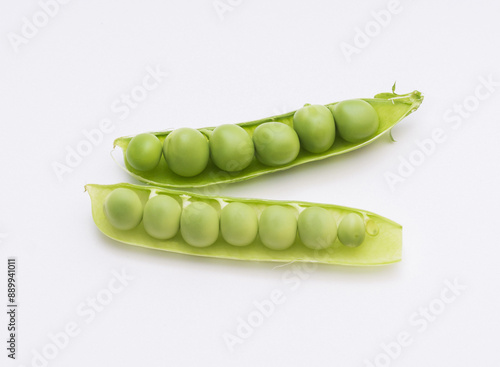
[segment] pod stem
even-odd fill
[[[394,92],[390,93],[380,93],[374,96],[374,98],[383,99],[391,101],[397,100],[400,103],[404,103],[409,105],[413,105],[411,111],[416,110],[421,104],[424,98],[421,92],[416,90],[408,94],[400,95]]]

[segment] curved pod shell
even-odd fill
[[[202,187],[216,184],[236,182],[256,177],[261,175],[286,169],[306,163],[323,159],[345,153],[362,147],[372,142],[391,129],[402,119],[418,109],[423,100],[421,93],[417,91],[403,95],[396,94],[393,87],[393,93],[381,93],[370,99],[363,99],[375,109],[379,118],[379,126],[375,134],[364,142],[350,143],[337,136],[332,146],[322,153],[312,153],[302,148],[296,158],[289,163],[275,167],[271,167],[260,162],[255,157],[247,167],[237,172],[227,172],[220,169],[210,159],[207,166],[201,173],[191,177],[183,177],[172,172],[168,167],[164,159],[160,160],[159,165],[151,171],[143,172],[134,169],[126,160],[126,152],[128,145],[133,137],[122,137],[115,140],[114,145],[120,147],[124,153],[125,169],[130,175],[143,182],[158,186],[183,188],[196,187]],[[293,127],[293,118],[296,111],[245,123],[236,124],[242,127],[251,137],[256,128],[265,122],[278,122]],[[172,131],[165,131],[152,133],[163,142]],[[197,129],[208,138],[209,138],[215,127]],[[339,102],[324,105],[331,109]]]
[[[121,242],[137,246],[166,251],[201,256],[243,260],[288,262],[297,261],[362,266],[387,264],[396,262],[401,260],[402,241],[402,227],[398,224],[377,214],[362,210],[327,204],[322,204],[303,202],[290,202],[266,200],[208,196],[157,187],[124,184],[100,185],[89,184],[85,186],[91,198],[93,219],[100,231],[109,237]],[[263,245],[258,235],[248,246],[233,246],[226,242],[220,232],[214,243],[204,248],[190,246],[183,238],[180,230],[173,238],[166,240],[160,240],[149,236],[145,230],[142,222],[134,228],[125,231],[114,228],[106,218],[103,207],[106,197],[116,188],[127,188],[133,190],[138,196],[144,206],[150,197],[157,195],[167,195],[178,201],[184,207],[190,203],[200,201],[210,205],[219,213],[224,205],[234,202],[245,203],[254,209],[259,217],[264,209],[275,205],[288,206],[295,209],[298,214],[306,208],[311,207],[320,207],[329,211],[338,223],[348,214],[353,212],[361,216],[373,228],[377,227],[377,231],[371,231],[373,235],[367,234],[362,245],[352,248],[342,245],[337,238],[332,246],[326,249],[316,250],[309,248],[301,242],[300,236],[296,236],[294,243],[289,248],[282,250],[272,250]]]

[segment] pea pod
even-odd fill
[[[334,205],[303,202],[293,202],[209,196],[151,186],[141,186],[123,183],[112,185],[85,185],[91,198],[93,219],[99,229],[107,236],[121,242],[142,247],[193,255],[242,260],[287,262],[296,261],[362,266],[394,263],[401,260],[402,228],[399,224],[371,212]],[[182,214],[167,199],[165,208],[176,209],[168,211],[171,220],[165,222],[166,229],[175,231],[164,237],[159,220],[154,221],[156,232],[145,231],[144,222],[148,220],[136,203],[138,197],[143,207],[156,196],[166,196],[176,201],[182,209]],[[336,225],[354,213],[362,220],[361,227],[367,231],[361,244],[341,243],[336,234]],[[123,216],[123,220],[130,224],[129,217],[144,219],[134,227],[121,225],[120,218],[110,217],[105,209],[113,211],[115,203],[119,210],[132,210],[137,213]],[[235,202],[239,205],[231,205],[229,215],[220,217],[222,210]],[[344,235],[349,230],[348,225],[338,229]],[[118,190],[119,195],[110,195]],[[157,212],[161,212],[161,207],[156,207]],[[159,238],[152,237],[159,232]],[[113,203],[115,196],[120,199]],[[286,217],[280,212],[287,211]],[[320,229],[321,224],[328,226]],[[305,210],[313,207],[317,210]],[[155,206],[160,202],[155,199]]]
[[[176,173],[169,168],[167,161],[172,161],[172,157],[164,157],[156,167],[147,171],[135,169],[127,160],[127,149],[133,137],[122,137],[115,140],[114,145],[120,147],[123,151],[126,171],[135,178],[143,182],[158,186],[182,188],[195,187],[201,187],[217,184],[237,182],[265,174],[290,168],[305,163],[323,159],[348,152],[362,147],[370,143],[391,129],[406,116],[418,109],[423,99],[421,93],[417,91],[403,95],[396,94],[393,87],[393,93],[381,93],[370,99],[357,100],[373,107],[372,120],[359,126],[363,131],[349,131],[349,123],[345,124],[345,113],[356,106],[347,106],[337,111],[339,122],[339,133],[332,136],[333,144],[327,139],[317,144],[311,140],[318,136],[318,130],[313,135],[304,130],[303,115],[298,116],[296,129],[302,141],[299,149],[297,136],[282,137],[290,142],[287,151],[277,152],[273,151],[279,144],[271,146],[268,150],[270,155],[279,155],[275,157],[259,157],[259,150],[264,144],[266,135],[255,137],[254,133],[258,127],[270,122],[277,122],[293,127],[295,111],[254,121],[238,124],[249,136],[254,138],[256,152],[255,156],[241,165],[241,161],[246,159],[248,149],[253,147],[248,148],[248,140],[240,133],[242,157],[236,163],[225,161],[216,165],[213,161],[219,162],[221,158],[234,155],[234,150],[222,153],[211,145],[213,157],[207,161],[205,154],[201,163],[200,170],[193,173],[185,174],[180,168],[176,170],[175,162],[170,162]],[[216,127],[198,128],[208,141]],[[162,144],[172,131],[150,133],[159,139]],[[335,108],[340,102],[324,105],[335,115]],[[331,127],[318,125],[315,129],[322,129],[326,131],[332,131]],[[225,141],[218,137],[217,141]],[[164,147],[164,155],[168,153]],[[228,166],[226,170],[219,168]],[[269,125],[270,131],[273,125]]]

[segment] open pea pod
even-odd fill
[[[370,99],[363,99],[373,107],[378,115],[379,125],[375,133],[369,138],[363,141],[354,143],[343,140],[337,133],[333,145],[323,153],[312,153],[301,147],[297,157],[291,162],[278,166],[267,166],[254,157],[250,164],[239,172],[229,172],[221,170],[210,160],[202,172],[193,177],[182,177],[168,168],[166,161],[162,158],[159,163],[154,169],[147,171],[140,171],[133,168],[126,159],[126,149],[133,137],[121,137],[115,140],[114,145],[122,149],[124,157],[126,171],[140,181],[157,186],[180,188],[201,187],[216,184],[230,183],[245,180],[268,173],[284,170],[302,164],[323,159],[348,152],[362,147],[370,143],[388,131],[409,114],[417,110],[424,97],[417,91],[403,95],[394,94],[394,86],[392,93],[381,93]],[[244,123],[236,124],[241,127],[251,136],[259,125],[269,122],[278,122],[293,127],[293,119],[296,111]],[[172,131],[153,132],[163,145],[165,139]],[[208,138],[215,127],[197,129]],[[324,105],[331,109],[339,102]]]
[[[381,265],[400,261],[402,248],[402,226],[379,215],[367,211],[334,205],[303,202],[293,202],[209,196],[150,186],[142,186],[123,183],[112,185],[85,185],[91,198],[93,219],[100,230],[109,237],[118,241],[137,246],[172,252],[201,256],[243,260],[287,262],[297,261],[358,266]],[[163,240],[151,236],[151,222],[144,223],[156,218],[146,218],[147,210],[141,211],[148,203],[159,196],[166,197],[176,205],[182,213],[175,214],[180,218],[167,239]],[[135,223],[125,229],[118,229],[116,224],[111,222],[107,201],[111,194],[120,191],[131,195],[140,209],[135,218],[129,216]],[[197,206],[204,206],[214,213],[215,223],[210,224],[206,219],[200,217],[193,223],[186,222],[183,217],[190,205]],[[288,211],[292,218],[292,227],[281,227],[284,216],[280,214],[272,220],[263,229],[263,213],[267,211],[268,216],[272,214],[270,208]],[[325,222],[326,228],[317,227],[318,221],[312,216],[301,222],[301,217],[308,209],[310,213],[312,208],[320,208],[320,213],[327,213],[332,222]],[[250,243],[235,245],[226,241],[235,241],[234,236],[246,237],[249,230],[246,224],[254,214],[259,233],[250,235]],[[224,224],[221,213],[235,203],[250,212],[249,218],[239,217],[237,213]],[[338,225],[338,238],[335,233],[326,245],[319,248],[311,248],[311,238],[314,245],[317,233],[325,233]],[[352,216],[359,220],[362,233],[355,234],[359,241],[351,248],[345,239],[350,236]],[[286,241],[286,236],[291,236],[291,242],[285,249],[277,249],[275,241]],[[213,226],[213,233],[208,234],[198,231],[208,223]],[[199,242],[194,245],[187,243],[194,241],[204,241],[213,235],[213,239],[199,247]],[[124,210],[121,206],[116,212],[123,220]],[[298,226],[294,227],[294,221],[298,217]],[[162,230],[156,228],[154,234]],[[232,225],[239,228],[226,228]],[[342,224],[345,219],[346,225]]]

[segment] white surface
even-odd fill
[[[352,44],[357,27],[363,29],[372,18],[370,12],[387,8],[387,1],[234,1],[220,19],[212,1],[73,1],[66,5],[16,53],[8,39],[9,32],[20,34],[24,16],[30,19],[40,8],[36,2],[1,2],[0,10],[2,66],[0,74],[1,125],[0,144],[1,169],[0,216],[1,366],[33,366],[33,356],[51,343],[48,334],[61,332],[67,323],[77,323],[80,333],[47,364],[51,366],[363,366],[379,357],[379,365],[410,366],[444,365],[457,366],[499,366],[498,335],[500,320],[498,217],[500,144],[499,85],[456,130],[443,114],[473,95],[481,77],[500,81],[500,52],[496,40],[500,30],[498,3],[487,1],[402,2],[403,10],[348,63],[341,50],[342,41]],[[404,224],[403,262],[380,268],[319,267],[294,290],[286,279],[292,267],[276,268],[274,264],[205,259],[135,248],[109,240],[98,231],[91,218],[90,201],[82,186],[87,183],[135,182],[117,167],[109,155],[115,137],[184,126],[198,127],[246,121],[298,108],[305,103],[326,103],[353,97],[369,97],[389,90],[396,80],[398,93],[420,90],[426,97],[421,109],[394,129],[395,144],[386,137],[356,152],[222,188],[222,195],[313,201],[365,208]],[[19,303],[19,357],[14,363],[6,358],[6,276],[6,260],[10,256],[18,257]],[[274,288],[283,291],[287,300],[231,353],[224,342],[223,333],[236,333],[239,317],[247,318],[256,309],[252,302],[267,299]],[[67,145],[74,148],[85,139],[82,130],[94,129],[107,117],[115,126],[81,163],[59,181],[52,168],[53,162],[64,162]],[[417,148],[415,141],[429,138],[436,127],[442,129],[447,137],[408,178],[391,190],[383,175],[397,171],[401,156],[407,159]],[[113,101],[140,84],[148,66],[158,66],[169,74],[124,121],[112,108]],[[76,311],[80,304],[105,289],[114,271],[124,270],[135,278],[89,323]],[[468,287],[422,332],[409,321],[412,314],[432,303],[436,306],[445,281],[456,279]],[[407,331],[413,341],[393,361],[383,359],[381,344],[393,342],[401,331]]]

